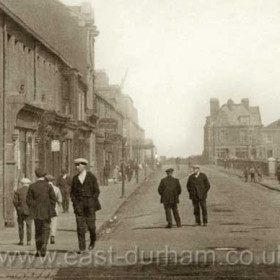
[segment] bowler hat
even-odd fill
[[[46,176],[46,172],[43,170],[39,168],[38,167],[35,171],[35,174],[37,178],[41,178]]]
[[[77,164],[82,164],[87,165],[88,163],[88,161],[84,158],[78,158],[74,160],[74,163]]]

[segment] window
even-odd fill
[[[273,157],[273,152],[272,148],[269,148],[267,151],[267,158],[269,158]]]
[[[248,141],[248,137],[247,132],[246,130],[240,130],[240,142],[242,143],[246,143]]]
[[[248,154],[247,152],[247,148],[236,148],[236,157],[239,159],[246,159]]]
[[[217,148],[216,153],[217,157],[220,158],[225,159],[226,157],[226,153],[227,155],[226,150],[225,148]]]
[[[271,144],[272,142],[272,135],[268,135],[270,134],[266,135],[265,140],[267,144]]]
[[[242,124],[249,124],[250,120],[250,117],[248,116],[240,116],[239,118],[239,122]]]

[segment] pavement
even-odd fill
[[[96,227],[98,236],[106,234],[106,227],[111,223],[117,220],[116,212],[147,179],[151,175],[152,171],[150,170],[147,171],[147,177],[145,177],[144,170],[139,171],[139,183],[136,183],[136,179],[134,176],[129,184],[126,180],[125,187],[125,196],[122,198],[122,186],[121,182],[115,184],[111,181],[108,186],[100,186],[100,197],[99,197],[102,208],[96,215]],[[76,225],[75,216],[70,202],[70,209],[69,213],[60,213],[58,217],[58,226],[56,240],[56,244],[52,245],[48,244],[48,251],[51,252],[64,253],[70,251],[78,251],[78,242],[76,230]],[[18,230],[16,226],[12,228],[5,228],[0,231],[0,256],[5,256],[6,252],[9,255],[22,255],[28,254],[35,255],[34,229],[32,233],[32,242],[31,246],[18,246]],[[3,273],[3,267],[6,266],[2,258],[0,261],[0,279],[3,278],[2,271]],[[13,260],[13,267],[22,268],[21,261]],[[42,263],[38,262],[37,264],[32,264],[31,270],[35,267],[40,267]],[[32,274],[33,272],[28,271]]]
[[[262,175],[262,179],[260,181],[256,180],[255,184],[256,183],[271,190],[280,191],[280,185],[276,177]],[[233,169],[225,169],[222,167],[213,165],[211,167],[216,169],[227,174],[238,176],[240,178],[244,180],[243,170]],[[250,181],[250,178],[247,179]]]

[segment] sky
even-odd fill
[[[221,105],[230,99],[239,104],[242,98],[249,98],[251,106],[260,106],[262,122],[266,125],[280,118],[280,0],[90,0],[94,9],[96,25],[100,33],[96,39],[95,52],[96,69],[106,69],[112,84],[119,84],[128,68],[128,72],[125,82],[123,92],[131,96],[138,111],[140,124],[145,129],[146,137],[154,140],[159,155],[186,157],[190,155],[201,154],[203,150],[203,129],[206,118],[210,112],[209,104],[210,98],[218,98]],[[81,0],[60,0],[66,4],[72,5],[80,4]]]

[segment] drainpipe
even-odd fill
[[[3,15],[3,106],[2,110],[3,116],[3,145],[2,149],[3,153],[3,165],[2,163],[3,175],[2,185],[3,187],[2,191],[3,197],[3,214],[4,222],[6,222],[6,201],[5,182],[5,137],[6,133],[5,129],[6,123],[5,113],[6,93],[6,80],[5,82],[6,76],[6,49],[7,39],[6,22],[5,15]]]

